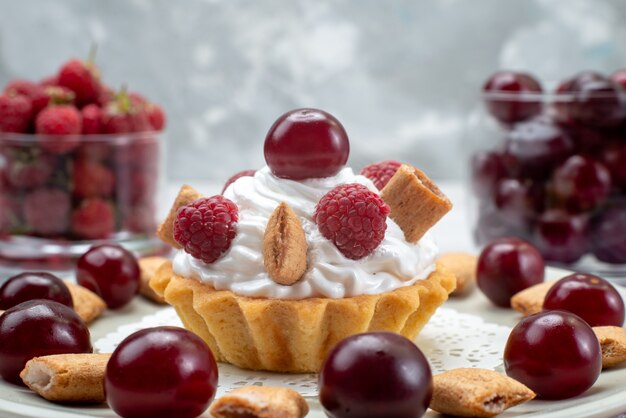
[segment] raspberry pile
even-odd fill
[[[118,232],[152,233],[155,226],[155,196],[158,173],[159,147],[157,133],[163,130],[166,122],[163,109],[140,94],[123,89],[116,91],[103,82],[93,60],[72,59],[63,64],[57,73],[38,82],[19,79],[8,82],[0,95],[0,213],[0,233],[64,239],[105,239]]]
[[[384,238],[386,229],[386,219],[391,210],[380,196],[360,184],[343,184],[334,188],[323,196],[317,204],[313,217],[322,235],[333,243],[345,257],[352,259],[360,259],[372,253],[380,244]]]
[[[236,227],[238,219],[238,209],[235,203],[220,195],[202,198],[180,208],[174,223],[174,239],[183,247],[184,251],[206,263],[212,263],[230,248],[232,241],[236,234]]]
[[[386,160],[381,162],[372,164],[367,166],[362,169],[360,174],[372,180],[376,187],[380,190],[382,190],[396,172],[401,165],[400,162],[393,160]]]

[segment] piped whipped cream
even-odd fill
[[[418,280],[426,278],[433,270],[438,249],[432,237],[428,233],[416,244],[408,243],[399,227],[391,218],[387,218],[387,228],[384,240],[372,254],[360,260],[347,259],[331,242],[322,236],[312,218],[316,205],[322,196],[339,184],[358,183],[377,193],[377,189],[370,180],[363,176],[354,174],[351,168],[344,168],[334,177],[296,181],[279,178],[273,175],[268,167],[263,167],[252,177],[242,177],[229,186],[224,192],[224,196],[236,203],[239,209],[239,218],[236,235],[228,252],[213,264],[207,264],[180,250],[174,258],[173,267],[175,273],[182,276],[195,278],[219,290],[229,290],[241,296],[283,299],[301,299],[315,297],[340,298],[383,293],[414,284]],[[289,286],[277,284],[268,275],[263,263],[262,244],[266,225],[272,213],[281,202],[286,202],[300,218],[308,246],[307,255],[307,270],[298,282]]]

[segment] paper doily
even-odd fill
[[[477,367],[496,370],[501,368],[503,350],[511,328],[486,322],[478,316],[458,312],[454,309],[439,308],[417,338],[416,342],[430,362],[433,374],[460,367]],[[306,397],[316,397],[318,393],[316,374],[287,374],[251,371],[220,363],[219,368],[219,385],[216,398],[235,388],[248,385],[266,386],[288,386]],[[183,326],[173,308],[165,308],[156,313],[143,317],[140,321],[122,326],[95,342],[94,346],[97,352],[112,352],[125,337],[141,329],[159,326]]]

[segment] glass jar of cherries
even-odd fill
[[[475,152],[471,161],[472,190],[477,199],[474,232],[475,241],[481,245],[501,236],[518,236],[531,242],[541,251],[548,262],[615,277],[626,271],[626,69],[609,76],[590,71],[582,72],[560,83],[553,89],[544,89],[539,80],[527,73],[504,71],[498,72],[488,79],[483,88],[483,109],[472,117],[470,133],[483,144],[489,142],[488,147]]]

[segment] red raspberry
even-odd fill
[[[67,230],[69,223],[71,204],[69,195],[64,191],[57,189],[38,189],[26,195],[23,204],[23,213],[26,224],[35,233],[41,235],[49,235],[62,234]]]
[[[6,85],[4,92],[11,96],[20,95],[25,96],[31,100],[33,114],[35,115],[45,107],[47,106],[50,98],[46,92],[46,88],[44,86],[25,80],[13,80]]]
[[[230,248],[231,243],[236,234],[236,226],[238,219],[238,208],[233,202],[220,195],[199,199],[179,209],[174,225],[174,238],[181,245],[186,252],[206,263],[212,263]]]
[[[144,233],[153,234],[156,229],[156,211],[152,205],[141,205],[137,206],[131,207],[124,211],[123,216],[123,225],[124,229],[134,233]]]
[[[96,104],[102,108],[106,106],[109,102],[111,102],[115,100],[115,94],[114,90],[110,87],[105,85],[102,85],[100,94],[95,104]]]
[[[362,169],[360,174],[368,178],[373,181],[376,187],[381,191],[384,187],[393,176],[401,165],[401,163],[397,161],[391,160],[384,161],[373,164],[367,166]]]
[[[72,218],[72,230],[75,235],[82,238],[91,239],[100,239],[107,238],[113,232],[114,226],[114,213],[111,205],[101,198],[85,199],[78,208],[73,211]]]
[[[94,161],[84,160],[77,160],[74,165],[73,178],[73,192],[74,196],[82,198],[95,197],[108,197],[113,191],[115,182],[115,178],[111,170],[101,164]]]
[[[244,170],[237,173],[230,177],[226,182],[223,188],[221,193],[223,194],[226,189],[233,183],[241,177],[254,176],[257,170],[253,170],[249,169],[251,170]]]
[[[386,217],[390,213],[390,209],[380,196],[360,184],[344,184],[336,187],[324,195],[317,204],[313,217],[322,235],[334,243],[344,256],[351,259],[360,259],[372,253],[380,244],[384,238],[386,227]]]
[[[101,116],[102,118],[101,110],[99,106],[95,104],[91,104],[86,106],[81,109],[82,121],[82,133],[86,135],[93,134],[97,134],[101,133]]]
[[[0,236],[11,231],[13,229],[19,225],[19,221],[20,207],[19,203],[14,197],[9,195],[5,193],[0,193]]]
[[[4,94],[0,96],[0,132],[27,133],[32,117],[32,104],[30,99],[24,96],[19,95],[15,96],[11,96]]]
[[[58,85],[70,89],[75,93],[78,106],[81,107],[91,103],[96,103],[100,96],[101,88],[97,67],[90,61],[86,62],[76,59],[72,59],[63,65],[60,70],[58,76]]]

